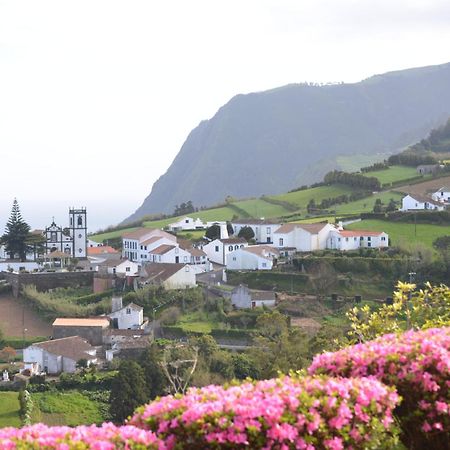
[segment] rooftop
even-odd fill
[[[138,240],[156,230],[149,228],[142,227],[133,231],[122,234],[122,238],[127,239],[134,239]]]
[[[184,268],[187,264],[167,263],[149,263],[142,267],[141,274],[141,278],[147,281],[158,282],[163,282],[170,278],[173,275]]]
[[[71,326],[92,327],[101,327],[105,328],[109,327],[109,319],[106,317],[96,317],[94,318],[58,318],[53,322],[52,326]]]
[[[364,230],[354,230],[356,231],[348,230],[342,230],[337,232],[343,237],[350,237],[371,236],[379,236],[385,232],[368,231]]]
[[[78,336],[73,336],[64,338],[51,340],[33,344],[31,346],[41,348],[52,354],[59,355],[72,359],[76,361],[83,358],[88,359],[95,359],[95,356],[91,355],[88,352],[96,351],[94,347],[90,345],[87,341]]]
[[[89,256],[99,255],[106,254],[116,254],[120,253],[117,250],[110,246],[100,246],[98,247],[89,247],[87,248],[87,252]]]
[[[248,224],[249,225],[265,225],[265,224],[269,225],[273,225],[280,224],[280,221],[278,221],[271,219],[257,219],[250,218],[246,219],[242,219],[232,220],[231,223],[234,224],[240,224],[244,225]]]
[[[164,244],[150,251],[150,253],[158,255],[162,255],[167,253],[172,250],[176,248],[176,246],[172,245]]]
[[[286,234],[292,232],[296,228],[300,228],[312,234],[317,234],[329,223],[322,223],[288,223],[284,224],[274,232],[280,234]]]

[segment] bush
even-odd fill
[[[51,427],[42,424],[38,424],[20,429],[10,428],[0,428],[0,449],[33,449],[44,448],[48,450],[57,449],[75,449],[79,450],[92,449],[111,449],[115,448],[140,449],[163,450],[167,448],[162,441],[150,431],[144,431],[128,425],[119,427],[108,422],[99,427],[95,426],[81,426],[73,428],[65,426]]]
[[[338,379],[319,377],[300,378],[296,376],[285,377],[257,382],[248,382],[230,387],[210,386],[201,389],[191,388],[185,396],[167,396],[139,409],[129,423],[152,431],[175,447],[187,449],[214,448],[226,449],[297,448],[301,449],[386,448],[392,443],[392,412],[399,399],[394,391],[375,380],[365,379]]]
[[[315,357],[308,371],[310,375],[324,374],[332,376],[351,377],[374,377],[387,385],[396,388],[403,401],[394,411],[401,424],[403,442],[410,448],[447,449],[450,426],[450,392],[449,388],[450,360],[450,327],[434,328],[422,331],[409,331],[401,335],[389,334],[372,341],[346,348],[334,353],[326,353]]]

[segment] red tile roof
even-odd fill
[[[140,239],[155,230],[151,228],[148,228],[142,227],[133,231],[122,234],[122,238],[129,239],[135,239],[139,240]]]
[[[370,231],[362,230],[342,230],[338,233],[343,237],[351,237],[370,236],[380,236],[383,232]]]
[[[165,254],[177,247],[173,245],[171,245],[164,244],[150,251],[151,254],[155,254],[160,255]]]
[[[105,254],[118,254],[119,252],[115,249],[110,246],[100,246],[98,247],[88,247],[87,252],[89,256]]]

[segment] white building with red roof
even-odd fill
[[[272,246],[266,245],[254,245],[246,247],[240,248],[229,253],[226,257],[226,265],[228,270],[271,270],[273,267],[274,259],[278,258],[280,253],[278,249]]]
[[[359,230],[344,230],[334,229],[329,234],[327,241],[327,248],[344,251],[352,250],[356,250],[360,248],[383,248],[389,246],[389,237],[387,233],[383,232]]]

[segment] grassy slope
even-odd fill
[[[249,200],[245,200],[234,203],[236,206],[245,211],[252,217],[257,218],[263,217],[268,218],[280,217],[286,214],[292,214],[292,212],[280,205],[272,204],[261,199],[253,199]]]
[[[381,199],[382,203],[387,205],[392,197],[396,201],[400,201],[403,196],[397,193],[391,192],[382,192],[372,196],[359,200],[345,204],[335,205],[334,207],[337,215],[346,214],[359,214],[365,212],[372,212],[376,199]]]
[[[359,155],[344,155],[336,157],[336,161],[338,164],[341,170],[348,172],[355,172],[359,171],[361,167],[365,167],[370,166],[376,162],[382,161],[390,155],[386,154],[365,155],[361,154]]]
[[[417,224],[417,235],[415,235],[415,227],[413,223],[398,223],[379,220],[363,220],[363,221],[356,223],[350,225],[346,228],[354,230],[365,230],[384,231],[389,234],[392,246],[396,246],[400,243],[407,244],[423,243],[428,247],[432,248],[432,242],[438,237],[445,235],[449,235],[450,231],[448,226],[442,226],[427,224]]]
[[[297,206],[301,209],[305,209],[310,199],[314,199],[317,203],[326,198],[332,198],[344,194],[350,194],[353,190],[347,186],[334,185],[332,186],[324,186],[278,195],[269,197],[278,200],[285,201]]]
[[[0,428],[5,427],[11,426],[16,427],[21,427],[21,422],[19,412],[20,407],[18,399],[18,392],[0,392]]]
[[[378,179],[382,184],[395,182],[408,179],[413,177],[418,176],[418,174],[415,167],[401,166],[392,166],[387,169],[365,173],[365,176],[370,177],[374,177]]]
[[[100,412],[98,403],[89,399],[87,396],[75,391],[67,392],[53,392],[33,393],[32,396],[34,403],[34,409],[32,415],[33,424],[41,422],[50,425],[65,425],[74,426],[84,424],[96,424],[101,423],[104,419]]]

